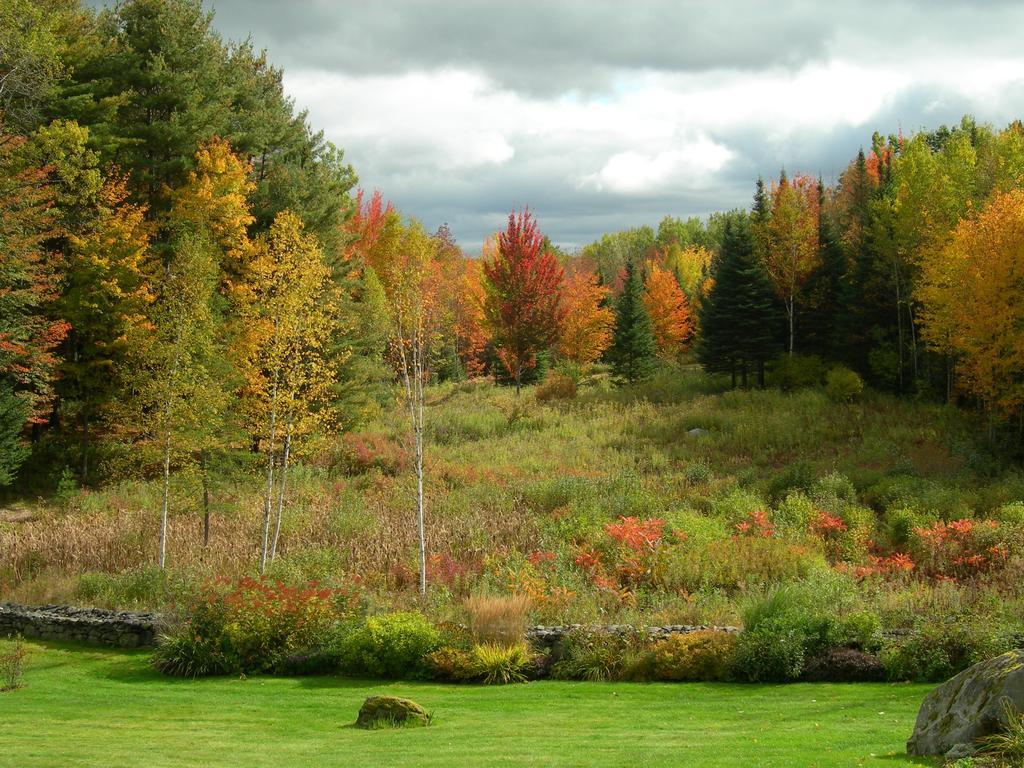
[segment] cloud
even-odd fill
[[[614,229],[655,223],[666,214],[685,216],[748,205],[756,176],[773,177],[781,167],[834,179],[876,129],[883,133],[909,132],[957,121],[966,111],[999,126],[1024,113],[1024,51],[1020,45],[1024,4],[1010,0],[923,0],[842,2],[737,0],[715,3],[704,0],[520,0],[514,3],[478,0],[355,2],[322,0],[206,0],[216,13],[214,24],[230,40],[248,36],[285,70],[285,87],[327,137],[346,150],[365,187],[381,189],[403,211],[434,227],[447,221],[465,246],[475,249],[513,207],[529,204],[555,242],[580,245]]]

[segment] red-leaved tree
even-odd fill
[[[563,313],[560,298],[564,272],[552,253],[546,250],[536,221],[527,209],[518,214],[510,213],[506,231],[500,235],[497,254],[483,264],[485,296],[484,311],[487,323],[491,330],[499,358],[520,390],[523,373],[535,365],[537,353],[549,347],[558,339]]]

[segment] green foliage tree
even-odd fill
[[[640,272],[631,259],[626,265],[625,278],[622,291],[615,305],[616,324],[612,344],[608,352],[614,374],[620,382],[632,383],[649,377],[655,368],[657,359],[657,347],[650,317],[644,301],[644,287]]]
[[[713,276],[714,282],[699,311],[701,333],[698,346],[698,357],[707,371],[730,373],[735,387],[738,377],[745,387],[752,367],[756,370],[758,383],[763,387],[765,363],[777,354],[781,348],[779,332],[783,319],[770,282],[763,267],[755,256],[749,221],[746,216],[738,215],[727,222],[724,229],[721,255]]]

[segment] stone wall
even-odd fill
[[[71,641],[126,648],[154,646],[160,615],[152,613],[113,611],[89,608],[78,608],[60,605],[28,606],[0,602],[0,637],[20,635],[27,638]],[[535,626],[527,630],[526,639],[539,650],[549,649],[557,651],[563,638],[571,631],[581,629],[581,625],[563,625],[559,626]],[[738,632],[738,628],[686,625],[648,627],[647,632],[655,640],[675,634],[681,634],[710,629],[728,632]],[[634,632],[635,628],[625,625],[584,627],[589,630],[616,633]]]
[[[549,626],[537,626],[529,628],[526,633],[526,639],[538,650],[550,649],[557,650],[565,636],[575,630],[583,629],[618,634],[632,633],[636,631],[634,627],[627,625],[585,626],[577,624],[573,625]],[[647,632],[652,640],[659,640],[675,634],[684,634],[707,630],[721,631],[732,633],[739,633],[739,628],[726,626],[722,627],[705,625],[670,625],[666,626],[647,627]]]
[[[21,635],[26,638],[80,642],[125,648],[150,646],[154,645],[159,615],[150,613],[111,611],[58,605],[28,606],[0,602],[0,637]]]

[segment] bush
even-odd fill
[[[823,362],[818,356],[784,355],[775,360],[772,366],[770,378],[773,384],[784,391],[791,391],[804,388],[820,386],[825,377],[825,367]]]
[[[999,624],[965,616],[941,623],[924,623],[914,628],[909,634],[891,640],[882,651],[882,659],[890,679],[896,681],[942,682],[976,663],[1001,654],[1015,647],[1015,639],[1008,629]]]
[[[342,670],[349,673],[388,678],[419,677],[427,671],[425,657],[440,647],[441,636],[439,630],[421,614],[413,612],[399,612],[368,617],[362,625],[343,639],[340,650]]]
[[[9,647],[5,649],[0,646],[0,691],[9,691],[22,687],[22,680],[29,652],[19,636],[13,643],[8,644]]]
[[[864,652],[848,648],[831,650],[807,660],[800,679],[809,682],[879,682],[886,680],[886,669],[878,658]]]
[[[674,547],[666,556],[662,580],[667,588],[695,592],[702,588],[716,588],[730,590],[772,585],[804,578],[828,567],[821,554],[777,538],[746,537],[735,538],[709,542],[705,545]]]
[[[780,531],[792,537],[800,537],[806,533],[811,522],[815,518],[817,511],[812,501],[802,493],[795,492],[789,494],[776,508],[772,516],[772,520]]]
[[[699,461],[688,465],[684,470],[684,476],[687,483],[691,485],[696,485],[709,482],[714,479],[714,473],[710,466],[704,461]]]
[[[631,679],[643,679],[648,676],[653,658],[649,636],[642,630],[615,632],[578,629],[567,634],[562,640],[560,657],[552,667],[552,676],[557,678],[599,681]]]
[[[427,654],[424,659],[426,667],[431,676],[435,679],[447,682],[464,682],[472,680],[477,676],[477,670],[472,652],[458,647],[444,646]]]
[[[473,673],[485,684],[506,684],[525,681],[533,660],[533,655],[525,643],[521,642],[511,646],[495,643],[486,643],[475,645],[471,652]]]
[[[653,649],[653,672],[656,679],[678,681],[718,681],[727,679],[732,655],[738,638],[733,633],[711,630],[704,630],[690,633],[672,635],[656,644]]]
[[[1013,526],[1024,527],[1024,502],[1018,501],[1003,506],[995,513],[995,518],[1002,523]]]
[[[543,383],[536,388],[535,395],[536,399],[541,402],[573,400],[577,394],[577,384],[575,379],[562,373],[550,372]]]
[[[740,636],[732,657],[730,674],[737,679],[752,682],[784,682],[797,679],[802,673],[805,656],[805,638],[799,629],[779,619],[761,622],[754,630],[745,630]]]
[[[837,366],[828,371],[826,378],[826,393],[830,400],[839,403],[846,403],[855,400],[863,393],[864,383],[859,374],[845,367]]]
[[[352,594],[342,590],[323,589],[313,583],[299,588],[247,578],[235,582],[219,581],[206,585],[187,605],[182,623],[160,638],[153,659],[154,665],[165,674],[189,677],[211,675],[274,671],[288,657],[294,653],[323,647],[339,624],[354,614],[356,602]]]

